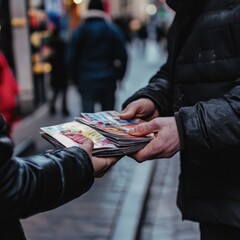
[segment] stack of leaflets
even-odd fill
[[[152,135],[142,137],[138,137],[132,136],[128,134],[129,129],[134,127],[143,122],[142,120],[138,119],[127,120],[123,120],[119,118],[119,113],[115,111],[102,111],[104,112],[90,113],[82,113],[80,117],[75,117],[74,121],[52,126],[44,127],[41,128],[41,136],[44,138],[56,147],[63,147],[80,146],[87,138],[91,139],[94,143],[93,155],[98,156],[118,156],[130,154],[138,151],[144,147],[152,139]]]

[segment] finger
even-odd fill
[[[107,161],[108,161],[108,163],[109,167],[110,167],[115,164],[115,163],[119,161],[119,158],[115,157],[109,157]]]
[[[150,123],[145,123],[139,124],[139,125],[135,127],[130,129],[128,133],[131,135],[136,136],[145,136],[149,134],[154,133],[157,129],[156,130],[156,125],[152,122],[148,122]]]
[[[134,118],[135,114],[135,110],[133,108],[129,107],[125,108],[120,114],[119,117],[122,119],[130,119]]]
[[[131,155],[131,157],[135,159],[136,161],[141,163],[142,162],[146,161],[147,160],[151,160],[155,158],[156,158],[157,154],[156,151],[157,150],[152,147],[152,144],[149,144],[147,145],[141,150]]]
[[[103,158],[93,157],[93,163],[95,174],[94,172],[94,177],[97,178],[104,176],[107,171],[117,162],[121,159],[117,157],[113,157]]]
[[[94,144],[92,140],[88,139],[81,145],[81,148],[88,152],[89,153],[91,153],[93,150]]]

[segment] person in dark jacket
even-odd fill
[[[143,149],[131,156],[139,162],[151,159],[168,158],[180,151],[181,169],[177,204],[181,211],[183,219],[191,220],[200,223],[201,240],[207,240],[240,239],[240,150],[240,37],[240,1],[224,0],[199,0],[195,1],[187,0],[167,0],[168,5],[176,11],[176,15],[171,27],[168,38],[168,60],[151,79],[147,86],[139,90],[124,103],[121,118],[125,119],[135,117],[141,117],[149,120],[149,122],[131,130],[131,134],[136,136],[154,133],[154,139]]]
[[[57,98],[61,95],[62,99],[61,100],[61,111],[64,116],[68,116],[70,114],[68,108],[67,101],[68,79],[66,59],[66,44],[64,40],[62,38],[60,34],[60,30],[58,25],[55,25],[51,35],[46,41],[45,44],[50,50],[50,51],[49,55],[45,58],[45,61],[47,61],[51,64],[52,70],[50,74],[50,85],[52,90],[52,94],[50,100],[49,113],[51,114],[55,114],[56,112],[56,104]]]
[[[0,154],[1,152],[0,162],[0,240],[22,240],[26,239],[21,225],[19,219],[28,217],[38,213],[54,209],[78,197],[88,191],[91,187],[94,181],[94,177],[101,177],[117,160],[117,158],[97,158],[92,156],[92,152],[93,144],[90,140],[82,145],[82,149],[77,147],[65,148],[33,156],[25,157],[13,157],[13,149],[14,145],[7,132],[7,126],[4,119],[0,113]]]
[[[88,6],[88,10],[82,22],[76,30],[73,33],[69,43],[67,58],[69,69],[69,73],[72,79],[76,84],[82,99],[82,108],[83,112],[95,112],[95,103],[99,103],[102,111],[114,109],[115,103],[115,92],[117,87],[117,83],[121,81],[125,75],[127,64],[128,54],[127,56],[126,42],[123,33],[117,25],[111,21],[109,16],[104,11],[104,7],[101,0],[91,0]]]

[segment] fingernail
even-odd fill
[[[128,133],[134,133],[136,131],[134,130],[136,129],[132,128],[128,130]]]

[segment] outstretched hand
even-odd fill
[[[124,110],[119,115],[121,119],[126,119],[139,118],[147,120],[151,120],[159,116],[159,113],[154,104],[153,101],[147,98],[142,98],[128,104]]]
[[[162,158],[169,158],[173,156],[176,152],[180,150],[180,142],[176,122],[174,117],[166,117],[164,118],[157,118],[149,122],[141,124],[130,130],[129,133],[134,136],[144,136],[148,134],[154,133],[154,137],[143,149],[130,156],[139,162],[143,162],[146,160]]]
[[[103,176],[120,158],[114,157],[96,157],[92,156],[93,146],[93,142],[90,140],[88,140],[84,142],[81,147],[86,151],[91,159],[94,170],[94,176],[95,178],[99,178]]]

